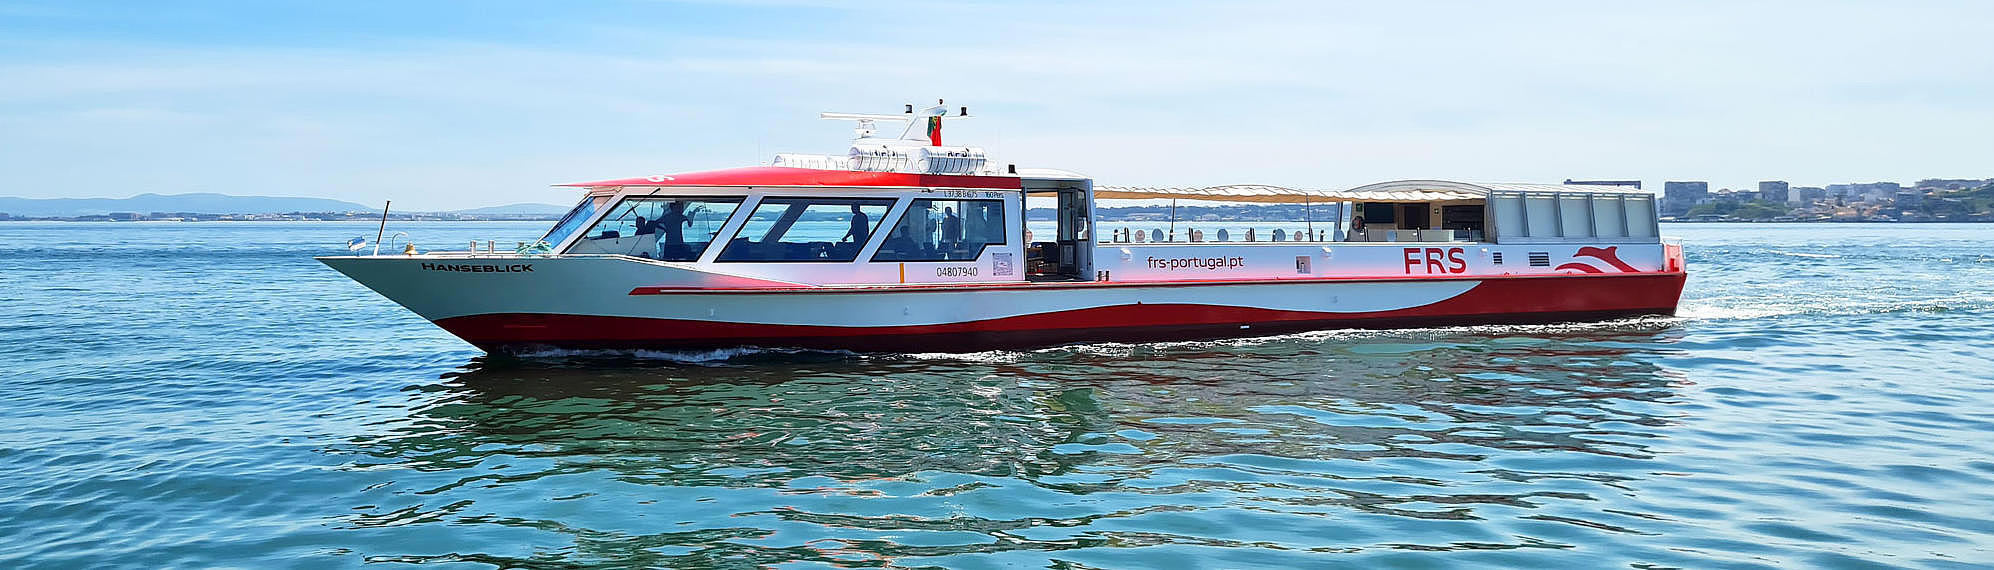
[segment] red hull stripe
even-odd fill
[[[757,324],[629,317],[546,314],[488,314],[441,319],[436,324],[463,339],[488,350],[521,347],[703,349],[742,346],[790,347],[884,351],[970,351],[1096,341],[1151,341],[1247,336],[1332,328],[1382,328],[1462,324],[1554,322],[1674,313],[1685,278],[1682,274],[1651,274],[1609,282],[1587,279],[1554,281],[1489,280],[1456,297],[1421,307],[1366,313],[1331,313],[1198,304],[1143,304],[1110,306],[955,323],[873,327]]]
[[[838,187],[923,187],[1017,189],[1023,188],[1019,177],[995,176],[941,175],[888,172],[872,172],[776,167],[746,167],[739,168],[557,185],[562,187],[659,186],[813,186]]]
[[[1316,283],[1406,282],[1524,280],[1592,278],[1635,278],[1674,275],[1681,278],[1683,272],[1653,273],[1603,274],[1595,270],[1589,275],[1559,274],[1439,277],[1421,276],[1391,277],[1310,277],[1279,279],[1232,279],[1102,282],[1046,282],[956,283],[857,285],[741,287],[712,288],[690,287],[635,287],[628,295],[816,293],[822,294],[837,293],[940,292],[972,290],[1036,290],[1147,287],[1224,286]]]

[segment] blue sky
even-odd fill
[[[1994,2],[1247,2],[1218,5],[1153,2],[503,2],[55,2],[0,0],[0,196],[75,197],[187,192],[319,196],[432,210],[571,199],[552,183],[756,164],[776,152],[843,152],[849,125],[814,119],[817,111],[886,112],[943,97],[978,116],[949,126],[950,142],[982,145],[1004,162],[1082,171],[1106,183],[1179,186],[1238,183],[1337,188],[1399,178],[1553,182],[1569,178],[1691,179],[1734,188],[1771,178],[1802,184],[1994,175]]]

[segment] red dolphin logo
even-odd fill
[[[1617,258],[1617,246],[1604,248],[1599,248],[1587,246],[1578,249],[1573,257],[1592,257],[1604,262],[1620,272],[1631,273],[1640,271]],[[1558,266],[1556,270],[1573,270],[1588,273],[1606,273],[1603,269],[1588,263],[1574,261]]]

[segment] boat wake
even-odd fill
[[[1681,318],[1699,321],[1747,320],[1775,318],[1797,315],[1822,316],[1849,316],[1902,313],[1938,313],[1994,311],[1994,297],[1961,294],[1942,298],[1847,301],[1838,299],[1792,298],[1770,302],[1766,299],[1732,298],[1685,300],[1677,313]]]
[[[769,359],[790,360],[842,359],[860,355],[849,351],[773,348],[747,346],[705,350],[597,349],[569,349],[548,347],[523,349],[491,354],[493,358],[532,364],[560,364],[583,363],[597,364],[620,361],[637,362],[662,362],[699,365],[724,365]]]
[[[1106,342],[1056,346],[1022,351],[990,351],[970,353],[914,353],[898,354],[891,357],[933,361],[952,361],[968,363],[1014,363],[1030,360],[1071,356],[1089,357],[1126,358],[1157,352],[1225,351],[1243,348],[1271,347],[1286,344],[1300,347],[1381,343],[1427,342],[1442,340],[1456,341],[1468,337],[1483,339],[1499,337],[1563,337],[1587,335],[1652,334],[1676,326],[1684,318],[1653,316],[1600,321],[1519,325],[1474,325],[1416,328],[1380,329],[1332,329],[1253,337],[1136,343]]]

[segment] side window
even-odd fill
[[[1003,201],[993,200],[917,199],[913,201],[905,213],[893,227],[872,260],[877,261],[945,261],[974,260],[987,245],[1003,245],[1006,240],[1006,227]]]
[[[599,223],[589,229],[568,252],[577,253],[619,254],[670,261],[692,261],[697,259],[740,204],[741,198],[633,197],[619,202]]]
[[[844,198],[764,198],[716,259],[722,262],[849,262],[854,260],[876,230],[893,203],[892,199]]]

